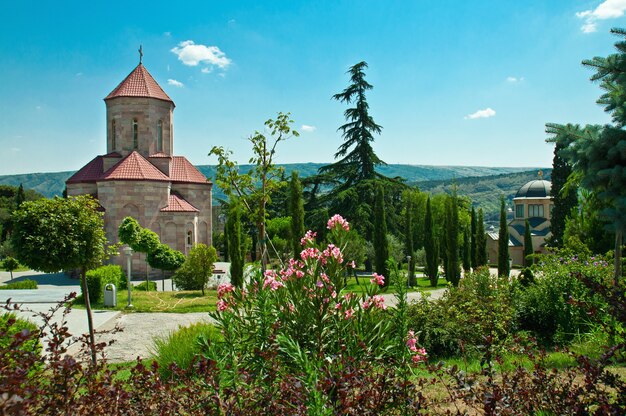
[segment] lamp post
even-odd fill
[[[411,261],[411,257],[409,254],[407,257],[407,266],[408,270],[407,277],[407,287],[411,287],[412,277]]]
[[[132,277],[131,268],[131,260],[133,252],[132,248],[128,246],[123,249],[123,251],[127,258],[127,283],[128,299],[127,308],[132,308],[133,306],[131,302],[131,285],[132,285],[131,281]]]

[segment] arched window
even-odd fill
[[[137,149],[138,147],[138,124],[137,119],[133,119],[133,149]]]
[[[192,245],[193,239],[193,235],[191,230],[188,230],[187,232],[186,243],[187,247],[191,247]]]
[[[112,120],[111,123],[111,150],[114,151],[116,150],[116,125],[115,120]]]
[[[157,125],[157,151],[162,151],[163,149],[163,125],[162,120],[158,120]]]

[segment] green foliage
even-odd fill
[[[476,238],[476,263],[477,267],[484,266],[488,265],[487,264],[486,234],[484,227],[484,220],[483,211],[481,207],[478,211],[477,227]]]
[[[132,286],[132,290],[137,291],[155,291],[157,290],[156,286],[156,282],[150,281],[144,281],[140,283],[140,284]],[[184,291],[185,289],[180,288]]]
[[[126,278],[120,266],[116,265],[106,265],[93,270],[87,271],[86,278],[88,288],[90,303],[96,303],[100,301],[102,297],[105,285],[110,284],[114,284],[118,291],[126,288],[125,284],[122,284],[122,282],[126,283]]]
[[[243,271],[245,260],[245,252],[243,248],[243,243],[242,238],[243,236],[241,220],[241,205],[233,198],[229,207],[228,219],[226,225],[230,258],[231,263],[230,274],[231,283],[237,287],[242,287],[244,275],[243,276]]]
[[[463,234],[462,257],[462,263],[464,271],[467,272],[471,270],[471,244],[470,229],[466,228]]]
[[[140,251],[136,248],[138,247],[139,236],[141,231],[141,227],[136,219],[129,217],[125,217],[122,221],[118,229],[118,237],[121,243],[127,244],[129,246],[135,251]]]
[[[425,230],[424,245],[426,260],[425,272],[431,282],[431,286],[436,287],[438,282],[439,254],[438,245],[434,235],[431,202],[430,196],[427,200],[424,229]]]
[[[27,352],[41,353],[42,345],[37,336],[29,338],[26,342],[17,345],[13,344],[13,337],[19,334],[39,334],[39,328],[31,322],[17,317],[14,313],[4,313],[0,315],[0,334],[4,334],[0,339],[0,350],[13,349],[17,348],[22,351]]]
[[[13,271],[17,269],[19,267],[19,263],[15,258],[8,256],[1,262],[2,266],[5,270],[10,272],[10,275],[12,281],[13,279]]]
[[[213,273],[213,265],[217,258],[217,254],[215,250],[212,246],[207,246],[203,244],[197,244],[191,249],[187,258],[183,264],[172,278],[176,286],[183,290],[202,290],[203,295],[209,279]]]
[[[151,230],[146,228],[142,228],[139,233],[135,248],[133,250],[140,252],[149,254],[155,250],[159,247],[160,241],[158,234]]]
[[[475,270],[478,266],[477,246],[478,242],[478,227],[476,213],[474,206],[473,205],[471,209],[470,220],[470,241],[471,239],[470,248],[470,258],[471,268]]]
[[[414,248],[414,209],[415,197],[412,192],[405,192],[403,195],[406,204],[405,211],[405,242],[404,247],[405,251],[405,255],[410,256],[410,259],[408,263],[409,285],[412,287],[416,285],[415,271],[416,257],[415,259]]]
[[[446,252],[444,266],[446,280],[456,287],[458,285],[460,278],[459,251],[459,227],[458,198],[454,190],[453,193],[446,201],[446,215],[445,226]]]
[[[38,289],[38,285],[36,281],[28,279],[25,279],[20,281],[7,283],[7,284],[0,286],[0,290],[5,290],[26,289]]]
[[[509,236],[504,197],[501,195],[500,218],[498,248],[498,275],[508,277],[510,273],[509,252]]]
[[[534,254],[533,241],[532,243],[531,229],[528,221],[526,218],[525,222],[524,243],[524,266],[527,266],[533,264],[533,260],[531,256]]]
[[[577,192],[577,187],[570,181],[568,186],[568,180],[572,172],[572,168],[571,164],[564,160],[560,154],[563,145],[557,142],[554,150],[551,193],[553,204],[550,221],[551,221],[550,229],[552,234],[550,241],[550,245],[556,247],[563,247],[566,220],[574,208],[578,205]]]
[[[383,188],[380,184],[376,190],[376,196],[374,208],[374,219],[373,240],[373,244],[375,252],[375,257],[374,261],[376,274],[377,273],[389,278],[389,271],[387,265],[387,261],[389,258],[389,244],[387,238],[387,230]],[[384,285],[386,286],[390,283],[388,278]]]
[[[174,271],[181,267],[185,260],[185,256],[182,252],[172,249],[168,245],[159,243],[154,250],[150,251],[147,256],[147,261],[150,266],[157,269],[165,271]]]
[[[291,240],[292,254],[294,258],[298,256],[301,250],[300,238],[304,235],[305,231],[304,226],[304,218],[305,214],[304,210],[303,191],[301,183],[297,171],[293,171],[291,176],[289,196],[289,212],[291,219]]]
[[[177,330],[165,336],[154,339],[153,344],[153,354],[159,366],[160,374],[165,377],[172,377],[172,372],[170,366],[175,365],[179,368],[184,369],[190,369],[193,363],[202,352],[202,345],[207,342],[215,342],[221,340],[221,336],[213,325],[204,323],[196,323],[186,327],[181,327]]]
[[[288,257],[289,259],[292,250],[290,234],[291,224],[291,217],[276,217],[268,220],[266,225],[267,235],[271,244],[269,248],[269,252],[272,258],[274,258],[280,262],[284,262]]]

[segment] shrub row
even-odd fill
[[[7,283],[6,285],[0,286],[0,290],[4,290],[25,289],[37,289],[38,285],[36,281],[28,279]]]

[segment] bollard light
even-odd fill
[[[133,251],[131,247],[128,246],[123,249],[124,253],[127,258],[127,287],[128,295],[127,304],[127,308],[132,308],[133,306],[131,302],[131,282],[132,278],[131,267],[131,263]]]

